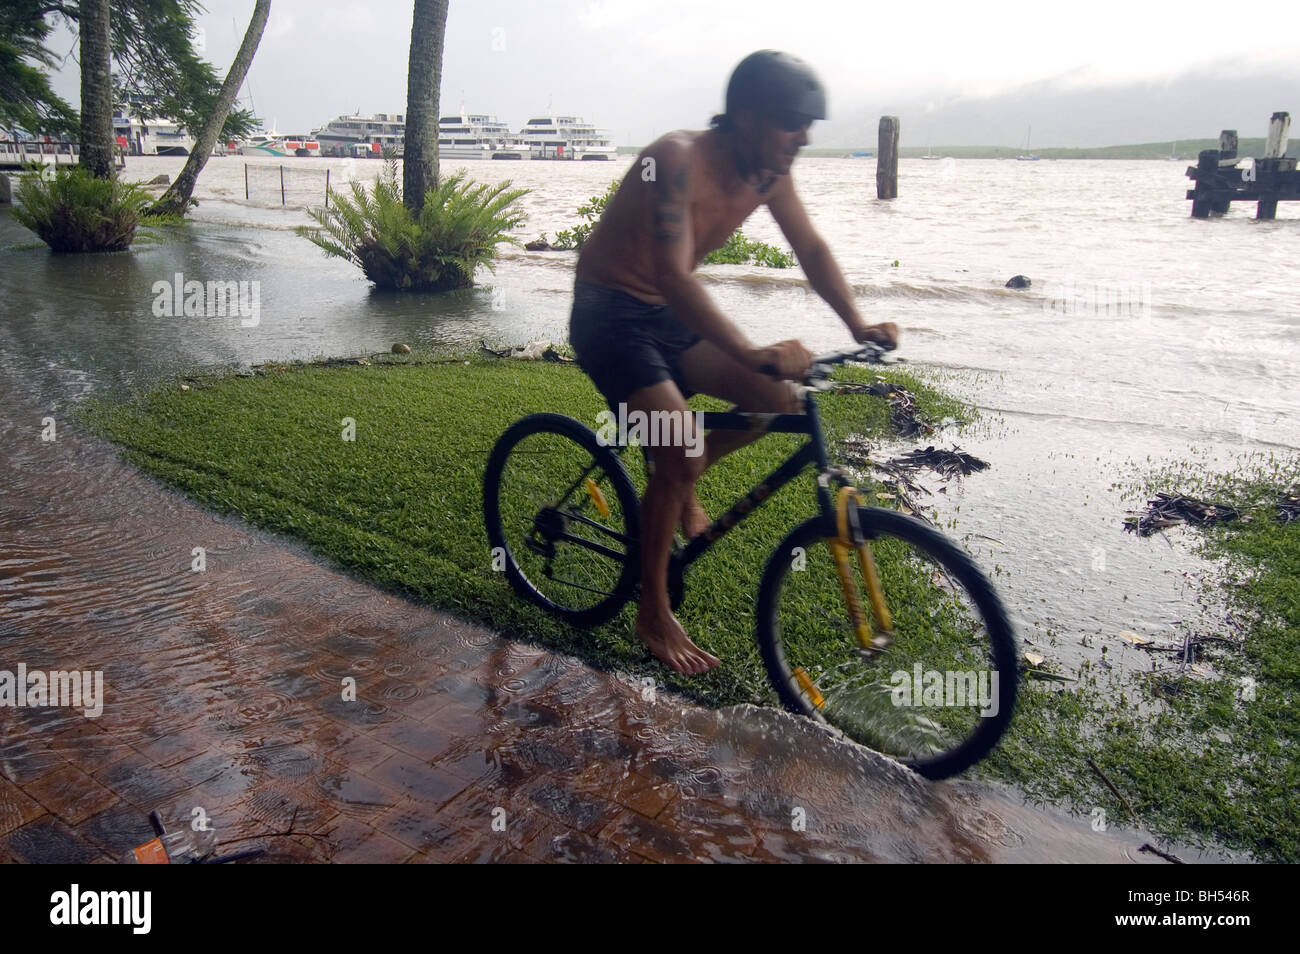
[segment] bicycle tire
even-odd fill
[[[940,645],[952,645],[953,659],[986,657],[991,668],[985,681],[990,699],[996,694],[996,713],[966,715],[953,712],[963,720],[958,730],[945,730],[930,715],[916,717],[918,725],[930,723],[923,733],[931,739],[945,731],[956,732],[962,738],[944,743],[944,748],[923,752],[921,745],[911,749],[897,740],[908,737],[907,731],[888,740],[897,751],[884,751],[929,779],[950,778],[979,761],[996,745],[1012,719],[1018,676],[1014,628],[993,585],[965,552],[945,536],[916,518],[881,508],[859,507],[857,516],[879,562],[882,550],[895,553],[895,574],[917,574],[912,561],[917,552],[948,575],[912,581],[917,597],[901,607],[905,620],[895,620],[896,633],[905,627],[918,631],[915,644],[933,652]],[[820,556],[821,544],[835,534],[834,525],[821,516],[800,523],[772,552],[759,587],[755,637],[771,683],[785,709],[834,726],[846,737],[878,748],[872,741],[882,734],[849,727],[852,721],[809,679],[802,684],[787,656],[787,642],[815,629],[851,633],[841,592],[835,608],[845,622],[842,625],[828,614],[824,621],[805,603],[786,610],[781,593],[795,571],[800,551],[808,565]],[[871,715],[862,717],[864,723],[884,712],[888,720],[911,718],[901,713],[888,716],[880,677],[890,664],[900,665],[907,653],[896,634],[895,644],[876,657],[857,654],[855,648],[842,651],[860,661],[818,672],[849,681],[843,673],[856,664],[864,673],[872,666],[869,687],[866,680],[853,686]],[[950,616],[957,619],[963,594],[978,617],[963,624],[979,623],[988,643],[963,644],[959,633],[939,633]],[[825,644],[808,638],[800,645],[804,657],[794,665],[811,661]],[[827,583],[819,577],[799,584],[818,594],[825,594]],[[839,640],[841,633],[831,632],[831,641]],[[964,725],[966,718],[975,724],[969,730]],[[790,633],[782,634],[782,619]],[[797,603],[798,594],[784,602]],[[843,709],[850,712],[857,699]]]
[[[601,445],[593,431],[575,419],[560,414],[540,413],[522,418],[506,430],[498,440],[490,456],[483,480],[484,519],[492,552],[504,551],[506,577],[519,596],[576,626],[594,626],[612,619],[635,593],[639,562],[639,503],[633,484],[613,448]],[[608,592],[590,605],[569,605],[552,594],[561,588],[543,587],[544,572],[536,568],[535,552],[530,551],[515,514],[508,529],[502,510],[502,481],[520,444],[540,435],[556,439],[552,453],[557,461],[556,474],[566,474],[571,478],[588,470],[602,472],[617,499],[618,517],[608,529],[629,539],[622,561],[605,560],[598,574]],[[519,465],[542,486],[553,476],[557,495],[563,488],[563,477],[551,474],[535,457]],[[579,535],[599,521],[589,517],[580,525],[568,515],[544,521],[550,529],[575,530]],[[600,562],[584,556],[581,546],[569,545],[566,552],[588,561],[584,571]],[[599,531],[588,535],[612,549],[619,545],[613,537]],[[561,515],[578,512],[564,509],[564,501],[549,509]],[[535,534],[546,506],[531,517]],[[527,568],[521,564],[521,557],[531,552]],[[573,468],[564,458],[572,447]],[[586,507],[580,496],[576,507]],[[521,512],[527,517],[529,507],[525,505]]]

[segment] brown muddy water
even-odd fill
[[[208,812],[224,838],[289,827],[333,838],[275,839],[286,858],[622,858],[960,860],[1152,860],[1132,852],[1141,839],[1020,806],[1014,795],[967,783],[926,785],[877,755],[830,741],[814,727],[767,710],[700,711],[565,660],[369,590],[315,562],[292,541],[272,540],[202,512],[139,476],[65,423],[68,406],[86,395],[141,387],[180,368],[386,351],[391,344],[511,344],[565,336],[572,258],[511,253],[479,288],[430,301],[375,295],[349,266],[325,259],[290,228],[307,220],[300,209],[242,202],[242,163],[226,158],[205,171],[196,221],[182,235],[120,255],[57,259],[0,212],[0,376],[5,454],[0,492],[0,666],[103,671],[106,711],[94,721],[66,710],[0,709],[0,834],[9,858],[91,860],[127,849],[149,808]],[[1067,672],[1108,645],[1110,661],[1146,669],[1151,662],[1118,638],[1125,629],[1160,638],[1220,623],[1197,604],[1197,575],[1208,571],[1179,537],[1138,541],[1119,530],[1128,500],[1111,487],[1135,468],[1199,455],[1221,459],[1300,446],[1295,295],[1284,265],[1300,251],[1300,222],[1188,221],[1179,171],[1160,163],[906,163],[905,196],[889,206],[868,199],[872,163],[806,159],[796,179],[871,318],[901,323],[908,360],[983,408],[984,421],[958,441],[994,466],[934,497],[937,518],[995,577],[1023,635]],[[813,348],[840,347],[847,339],[795,273],[713,267],[704,274],[711,293],[759,341],[797,332]],[[525,238],[572,224],[571,211],[622,168],[523,162],[507,171],[534,191]],[[154,284],[184,278],[260,282],[259,322],[156,316]],[[1139,314],[1100,315],[1060,303],[1089,283],[1094,289],[1138,288]],[[136,160],[128,172],[142,179],[179,169],[179,160]],[[336,702],[346,677],[356,677],[360,705]],[[1035,278],[1028,293],[1001,288],[1015,272]],[[777,241],[771,222],[755,220],[749,234]],[[192,573],[193,548],[205,547],[207,572]],[[511,820],[502,834],[491,829],[494,808]],[[41,441],[45,418],[55,419],[57,441]]]

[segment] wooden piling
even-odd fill
[[[1205,150],[1199,154],[1197,166],[1188,168],[1187,175],[1195,181],[1195,187],[1187,191],[1187,198],[1192,200],[1192,216],[1198,218],[1227,213],[1232,202],[1253,201],[1257,203],[1255,219],[1268,220],[1275,218],[1278,201],[1300,201],[1300,173],[1297,169],[1297,158],[1287,156],[1290,113],[1277,112],[1272,115],[1263,156],[1251,160],[1250,167],[1238,168],[1238,138],[1235,130],[1225,130],[1220,133],[1219,150]]]
[[[1218,172],[1220,150],[1202,150],[1198,155],[1192,211],[1192,218],[1209,218],[1211,212],[1215,210],[1215,202],[1209,188]]]
[[[1235,167],[1237,161],[1238,139],[1237,130],[1224,130],[1220,132],[1219,144],[1218,167]],[[1210,210],[1217,214],[1227,214],[1230,206],[1230,200],[1225,196],[1217,195],[1210,201]]]
[[[1275,112],[1271,118],[1268,136],[1265,148],[1264,158],[1280,158],[1285,156],[1288,144],[1290,117],[1288,112]]]
[[[1220,132],[1219,143],[1219,160],[1236,160],[1238,147],[1238,138],[1236,130],[1224,130]]]
[[[878,199],[891,199],[897,197],[897,168],[900,121],[897,116],[882,116],[879,123],[876,178]]]
[[[285,195],[284,172],[284,168],[282,164],[279,168],[282,197],[282,206],[286,205]]]
[[[249,164],[245,163],[245,196],[247,201],[249,198],[249,188],[248,169],[248,165]]]

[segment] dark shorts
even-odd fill
[[[620,290],[582,281],[576,281],[569,330],[569,340],[578,362],[613,408],[622,403],[634,392],[665,380],[672,380],[687,398],[694,393],[686,387],[679,366],[680,354],[701,340],[700,336],[683,325],[668,306],[648,303]]]

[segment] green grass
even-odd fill
[[[1246,850],[1263,861],[1300,861],[1300,803],[1294,798],[1300,779],[1300,589],[1300,523],[1280,524],[1273,519],[1272,501],[1300,472],[1300,460],[1274,460],[1247,465],[1233,476],[1220,476],[1187,464],[1149,474],[1130,490],[1144,500],[1158,490],[1185,493],[1234,505],[1250,515],[1250,522],[1220,524],[1189,531],[1204,555],[1225,569],[1200,581],[1201,600],[1234,621],[1207,634],[1229,640],[1206,642],[1201,661],[1215,673],[1209,678],[1181,672],[1166,655],[1158,670],[1126,682],[1095,666],[1084,670],[1073,689],[1024,693],[1014,727],[989,762],[988,769],[1038,799],[1067,804],[1087,815],[1094,806],[1104,809],[1112,823],[1129,824],[1127,808],[1091,773],[1086,760],[1091,758],[1124,794],[1143,824],[1155,832],[1176,838]]]
[[[648,656],[631,632],[632,609],[594,631],[569,628],[518,599],[491,563],[481,512],[481,480],[488,456],[501,431],[520,416],[558,410],[593,426],[604,403],[579,369],[550,363],[472,358],[467,362],[357,367],[284,366],[247,378],[206,373],[186,392],[176,380],[129,400],[88,405],[82,419],[123,446],[128,459],[208,506],[269,530],[294,535],[350,572],[383,587],[608,669],[645,675],[706,705],[774,701],[753,642],[754,604],[760,572],[777,541],[813,511],[810,474],[784,488],[690,569],[681,617],[688,631],[725,664],[702,678],[679,679]],[[1113,826],[1130,824],[1126,808],[1087,767],[1091,758],[1126,796],[1143,826],[1172,839],[1241,848],[1265,860],[1300,860],[1300,771],[1294,747],[1300,735],[1300,525],[1279,526],[1257,507],[1254,522],[1204,530],[1206,554],[1227,561],[1228,573],[1205,580],[1207,601],[1222,592],[1241,625],[1231,644],[1206,644],[1215,679],[1154,672],[1124,679],[1101,667],[1085,667],[1076,683],[1023,682],[1016,717],[1002,743],[977,771],[1017,786],[1030,797],[1087,815],[1100,806]],[[722,461],[701,480],[700,495],[708,511],[719,514],[796,445],[796,437],[773,434]],[[867,395],[822,395],[827,438],[889,435],[887,402]],[[908,372],[890,367],[882,376],[911,388],[929,419],[970,419],[972,412]],[[1287,461],[1248,478],[1219,481],[1223,495],[1249,509],[1268,487],[1284,486],[1296,465]],[[810,564],[821,569],[790,592],[786,619],[799,617],[801,601],[833,585],[827,566],[810,552]],[[1183,472],[1149,475],[1143,488],[1213,495]],[[339,439],[345,416],[356,419],[356,441]],[[722,409],[718,400],[695,398],[697,410]],[[899,578],[889,591],[915,591],[915,581]],[[1244,679],[1254,679],[1255,700],[1243,700]],[[865,381],[875,370],[855,369],[844,376]],[[956,623],[942,629],[946,643],[962,632]]]
[[[530,412],[563,412],[593,426],[604,403],[588,380],[574,365],[474,358],[462,363],[355,367],[284,366],[250,379],[207,374],[187,392],[175,381],[127,402],[92,405],[82,413],[87,424],[123,446],[128,460],[219,512],[232,513],[263,529],[295,535],[354,574],[383,587],[610,669],[653,674],[660,682],[710,705],[772,700],[753,640],[753,606],[761,568],[780,536],[814,512],[811,474],[785,487],[690,570],[682,620],[703,645],[728,663],[703,678],[679,679],[652,659],[631,633],[632,609],[594,632],[571,629],[517,598],[501,574],[492,570],[481,505],[483,471],[494,443],[509,424]],[[772,435],[726,459],[702,479],[699,492],[706,508],[716,515],[757,482],[798,443],[792,435]],[[887,403],[869,395],[824,395],[828,436],[889,432]],[[940,418],[969,412],[899,369],[884,375],[913,389],[926,412]],[[356,420],[355,442],[340,439],[345,416]],[[723,402],[696,397],[695,408],[724,410]],[[871,373],[857,370],[849,375],[866,381]]]

